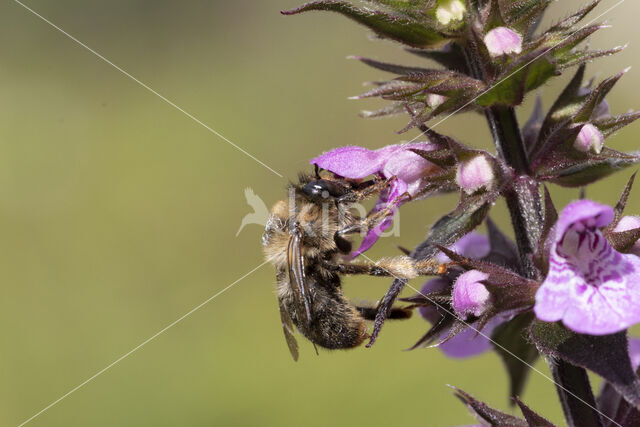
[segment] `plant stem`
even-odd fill
[[[543,211],[539,183],[532,177],[526,150],[514,108],[510,106],[497,105],[485,109],[485,115],[491,131],[498,156],[509,167],[513,170],[513,182],[504,194],[511,217],[523,274],[530,279],[541,280],[540,273],[534,264],[533,257],[538,247],[543,227]],[[550,359],[549,362],[568,425],[589,427],[602,425],[599,414],[591,408],[596,406],[586,371],[582,368],[570,364],[561,360],[556,361]],[[489,83],[474,45],[470,44],[465,51],[467,64],[473,76]]]
[[[523,273],[527,277],[533,279],[540,279],[539,274],[533,263],[533,255],[537,248],[543,225],[541,196],[538,183],[530,176],[531,172],[523,140],[514,108],[510,106],[497,105],[485,109],[485,115],[491,131],[498,156],[513,170],[514,175],[512,185],[506,190],[504,195],[510,213]],[[489,82],[480,60],[476,47],[471,42],[464,51],[466,61],[469,69],[474,78]]]
[[[503,106],[493,106],[484,111],[491,130],[498,155],[514,172],[513,183],[506,191],[504,195],[510,213],[520,259],[524,275],[532,279],[539,279],[538,272],[533,263],[533,255],[537,248],[543,225],[541,196],[538,183],[529,176],[530,170],[521,134],[513,107]]]
[[[550,360],[549,363],[560,399],[567,423],[569,427],[579,426],[580,427],[601,427],[603,424],[599,414],[595,409],[596,405],[587,374],[584,369],[570,364],[561,360]]]

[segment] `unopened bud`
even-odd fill
[[[452,21],[462,21],[466,9],[463,1],[459,0],[441,0],[436,10],[436,17],[439,23],[443,25],[448,25]]]
[[[471,159],[464,161],[459,164],[456,176],[456,181],[460,188],[468,194],[471,194],[483,188],[488,190],[492,188],[494,183],[495,175],[493,167],[489,160],[483,155],[478,155]]]
[[[600,153],[604,144],[604,137],[600,131],[593,125],[588,123],[582,127],[573,145],[576,150],[583,152],[593,151],[596,153]]]
[[[454,285],[452,299],[452,305],[455,311],[460,317],[465,318],[470,315],[478,317],[482,315],[486,310],[491,299],[491,295],[485,286],[481,282],[488,279],[489,275],[477,270],[470,270],[459,276]]]
[[[518,54],[522,52],[522,37],[516,32],[506,27],[497,27],[487,33],[484,39],[485,44],[491,56],[496,57],[513,53]]]
[[[435,109],[439,106],[446,101],[447,98],[445,96],[437,94],[429,93],[426,97],[426,102],[429,107],[433,109]]]

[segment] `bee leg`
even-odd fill
[[[372,212],[364,218],[336,232],[336,235],[341,236],[363,232],[365,233],[373,229],[383,222],[386,218],[390,216],[398,205],[403,202],[411,199],[411,195],[409,193],[405,193],[396,199],[389,205],[378,211]]]
[[[446,266],[441,264],[434,260],[416,261],[409,257],[405,256],[400,256],[391,258],[384,258],[375,263],[350,263],[328,264],[326,267],[340,274],[349,275],[355,275],[359,274],[382,277],[393,277],[403,279],[411,279],[420,276],[432,276],[444,274],[447,271]]]
[[[384,190],[390,186],[391,182],[398,178],[394,177],[384,180],[376,180],[371,184],[360,190],[355,190],[351,191],[344,195],[340,197],[336,200],[336,204],[338,205],[342,204],[355,203],[365,200],[370,197]]]
[[[412,314],[412,310],[409,308],[393,307],[387,319],[406,319],[410,318]],[[374,321],[379,307],[360,306],[355,306],[355,307],[364,319]]]

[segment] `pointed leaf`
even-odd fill
[[[634,172],[631,176],[626,185],[614,209],[615,213],[615,216],[613,221],[609,228],[610,230],[614,228],[618,223],[622,217],[631,191],[634,183],[637,172]]]
[[[589,13],[597,6],[600,0],[596,0],[591,3],[582,9],[566,18],[562,20],[548,30],[548,31],[553,32],[557,32],[570,29],[579,22]]]
[[[623,153],[604,147],[602,151],[599,155],[591,154],[585,158],[581,158],[577,157],[573,158],[556,153],[557,157],[548,157],[542,165],[536,167],[535,174],[538,179],[549,181],[562,186],[569,187],[580,187],[594,182],[610,175],[627,167],[631,166],[640,162],[640,153]]]
[[[421,23],[402,16],[396,16],[383,11],[362,9],[356,7],[350,3],[345,1],[321,0],[311,2],[292,10],[281,12],[285,15],[292,15],[308,11],[320,10],[337,12],[369,28],[382,37],[389,38],[413,47],[424,48],[437,47],[446,42],[446,38],[438,31]]]
[[[605,97],[617,82],[629,69],[627,68],[616,75],[605,80],[595,89],[590,93],[584,105],[573,118],[573,122],[585,122],[589,120],[597,106],[603,101]]]
[[[409,74],[418,73],[427,73],[440,70],[432,70],[420,67],[413,67],[393,64],[379,61],[367,58],[356,56],[352,56],[348,59],[354,59],[358,60],[367,65],[376,69],[392,73],[405,75]]]
[[[450,70],[469,75],[470,73],[463,53],[460,47],[454,43],[450,43],[441,49],[437,50],[433,50],[410,48],[405,49],[409,52],[426,59],[432,60]]]
[[[535,21],[539,19],[542,14],[551,2],[550,0],[498,0],[502,17],[503,17],[508,25],[522,33],[527,33],[529,26],[533,25]]]
[[[459,398],[469,409],[476,417],[479,421],[487,423],[492,426],[526,427],[528,426],[527,422],[521,419],[494,409],[482,402],[477,400],[465,392],[457,388],[450,386],[455,392],[455,396]]]
[[[622,128],[632,123],[640,118],[640,111],[628,113],[621,115],[594,120],[592,124],[598,128],[605,138],[607,138]]]
[[[520,408],[527,422],[530,427],[556,427],[552,423],[536,413],[532,410],[519,399],[516,396],[514,399],[517,404]]]

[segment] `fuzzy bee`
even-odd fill
[[[343,257],[351,251],[351,243],[348,239],[349,235],[368,231],[380,224],[390,213],[393,206],[360,218],[351,212],[353,205],[387,189],[391,180],[374,179],[366,182],[356,182],[334,177],[321,177],[317,169],[315,176],[301,175],[298,184],[290,184],[288,200],[279,201],[273,207],[263,236],[264,256],[276,267],[277,295],[285,338],[294,360],[298,359],[298,346],[294,334],[294,326],[315,345],[328,349],[346,349],[358,346],[368,337],[365,320],[372,320],[378,310],[374,307],[363,307],[350,304],[342,294],[340,274],[365,274],[375,276],[392,276],[400,278],[411,278],[421,275],[432,275],[438,268],[431,262],[417,263],[409,257],[403,256],[382,259],[376,263],[347,263]],[[390,314],[390,318],[409,318],[411,313],[410,309],[394,308]]]

